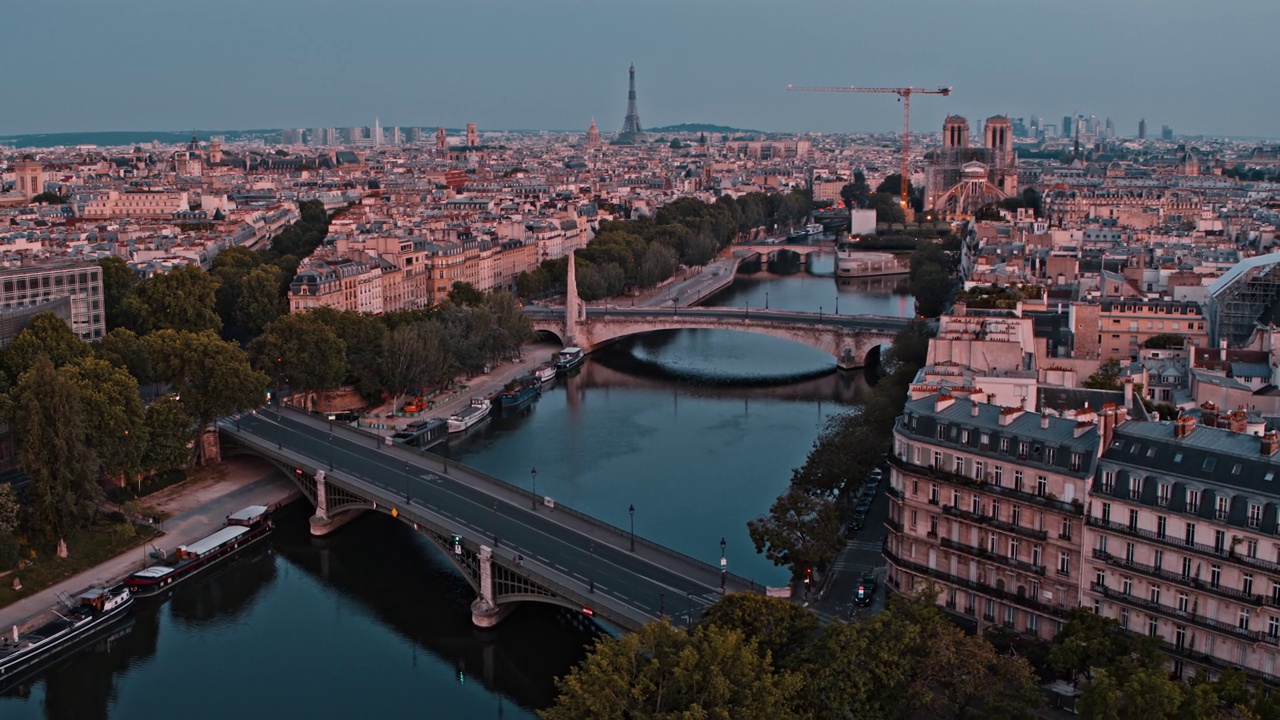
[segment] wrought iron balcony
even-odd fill
[[[992,552],[984,548],[965,544],[946,538],[941,538],[942,547],[978,557],[991,562],[999,563],[1019,571],[1043,576],[1047,573],[1045,566],[1037,565]]]
[[[1258,594],[1247,594],[1240,590],[1219,586],[1215,587],[1211,584],[1195,577],[1183,575],[1142,563],[1133,562],[1099,549],[1093,549],[1092,554],[1095,559],[1101,560],[1114,567],[1155,578],[1197,590],[1218,595],[1240,602],[1260,606],[1266,604],[1267,598]]]
[[[987,526],[1040,541],[1045,541],[1049,538],[1047,532],[1007,522],[988,516],[961,509],[953,505],[943,506],[944,513],[971,522]]]
[[[1041,495],[998,485],[940,468],[917,465],[891,454],[888,461],[890,465],[913,476],[939,481],[967,489],[999,495],[1023,502],[1039,505],[1053,510],[1078,516],[1083,514],[1084,507],[1081,501],[1065,502],[1048,495]]]
[[[1214,558],[1274,573],[1280,573],[1280,564],[1259,558],[1242,555],[1227,547],[1219,548],[1204,543],[1191,542],[1166,534],[1162,535],[1152,531],[1115,522],[1092,516],[1085,516],[1086,524],[1127,535],[1152,541],[1168,547],[1194,552]]]
[[[1183,611],[1140,597],[1126,594],[1120,591],[1095,582],[1090,585],[1091,591],[1101,594],[1108,599],[1127,605],[1163,615],[1172,619],[1197,625],[1210,630],[1255,642],[1266,642],[1274,645],[1278,644],[1277,639],[1259,631],[1243,629],[1235,625],[1189,611]]]
[[[979,594],[1043,614],[1066,619],[1070,613],[1070,608],[1063,605],[1056,606],[1047,604],[1030,596],[1022,595],[993,587],[989,585],[953,575],[944,571],[931,568],[899,557],[886,547],[884,553],[886,558],[895,565],[914,574],[929,577],[950,585],[963,588]],[[968,606],[965,613],[973,615],[974,607]]]

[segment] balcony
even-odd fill
[[[1061,605],[1055,606],[1046,604],[1030,596],[1022,595],[999,589],[945,572],[927,567],[899,557],[886,547],[884,554],[888,560],[898,567],[920,576],[933,578],[949,585],[963,588],[983,595],[1043,614],[1064,619],[1070,615],[1070,608]],[[965,612],[972,615],[975,609],[970,605]]]
[[[1265,642],[1275,645],[1280,643],[1277,639],[1259,631],[1242,629],[1235,625],[1189,611],[1184,611],[1139,597],[1125,594],[1118,590],[1096,583],[1091,583],[1090,588],[1093,592],[1101,594],[1108,599],[1130,606],[1157,613],[1178,621],[1194,624],[1210,630],[1253,642]]]
[[[995,553],[980,547],[972,546],[954,541],[948,538],[942,538],[941,543],[942,547],[977,557],[992,562],[998,563],[1019,571],[1043,576],[1047,573],[1045,566],[1036,565]]]
[[[885,520],[885,524],[890,530],[899,534],[903,532],[903,527],[901,523],[896,521],[890,517]]]
[[[890,497],[899,500],[903,500],[903,494],[899,490],[895,489],[892,485],[888,485],[885,489],[885,493]]]
[[[1267,603],[1267,598],[1261,595],[1245,593],[1239,590],[1220,586],[1216,587],[1197,578],[1183,575],[1149,565],[1129,561],[1105,551],[1094,549],[1092,553],[1094,558],[1105,562],[1110,566],[1155,578],[1197,590],[1218,595],[1236,601],[1260,607]]]
[[[1083,503],[1079,501],[1064,502],[1048,495],[1040,495],[997,485],[943,469],[917,465],[891,454],[888,459],[890,465],[912,476],[936,480],[967,489],[1004,496],[1022,502],[1036,504],[1056,511],[1079,516],[1083,514]],[[931,500],[932,505],[938,502]]]
[[[1047,532],[1007,522],[988,516],[963,510],[952,505],[943,506],[943,512],[967,521],[987,526],[1007,532],[1018,534],[1028,538],[1040,541],[1045,541],[1049,538]]]
[[[1243,556],[1228,548],[1218,549],[1213,546],[1201,543],[1189,543],[1184,540],[1166,534],[1162,536],[1155,532],[1090,516],[1086,516],[1085,524],[1152,541],[1165,546],[1199,553],[1214,558],[1273,573],[1280,573],[1280,564],[1254,557]]]

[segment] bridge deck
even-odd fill
[[[399,446],[385,446],[381,438],[289,409],[282,413],[265,411],[219,422],[221,431],[252,450],[304,471],[325,470],[328,483],[347,488],[385,507],[396,507],[400,517],[461,535],[469,550],[483,544],[495,548],[496,561],[511,568],[516,552],[525,557],[520,570],[556,591],[567,604],[579,603],[593,608],[598,616],[628,630],[664,615],[682,623],[691,609],[695,616],[720,597],[721,570],[637,536],[635,553],[629,550],[630,533],[564,507],[532,509],[532,493],[448,460],[434,456]],[[727,577],[727,591],[761,591],[763,587],[730,573]]]

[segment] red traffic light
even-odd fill
[[[300,468],[295,468],[294,473],[295,471],[295,475],[300,476],[304,475],[303,474],[303,470]]]

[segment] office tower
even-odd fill
[[[1171,127],[1166,125],[1162,125],[1161,136],[1162,140],[1168,141],[1172,141],[1174,138],[1173,131]]]
[[[1146,123],[1145,118],[1141,118],[1139,122],[1138,127],[1138,139],[1145,139],[1147,134],[1147,127]]]
[[[1061,128],[1062,132],[1061,136],[1065,138],[1071,138],[1073,135],[1074,118],[1070,116],[1064,116],[1063,119]]]

